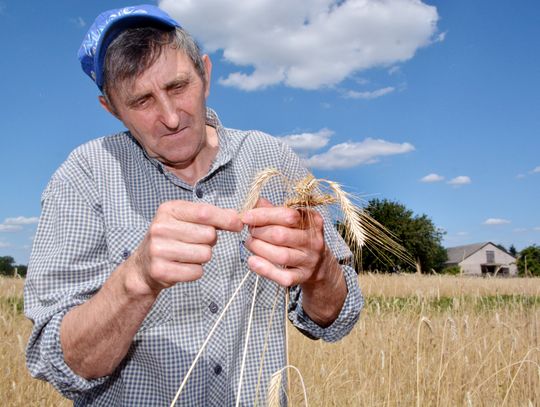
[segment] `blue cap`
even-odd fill
[[[158,7],[150,5],[138,5],[105,11],[98,16],[88,31],[83,41],[79,50],[78,55],[83,70],[97,85],[100,90],[102,90],[103,82],[103,68],[107,48],[113,40],[125,30],[129,28],[149,26],[161,27],[167,29],[172,29],[176,27],[180,27],[179,23]]]

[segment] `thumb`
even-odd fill
[[[260,197],[257,202],[256,206],[254,207],[259,208],[267,208],[274,207],[274,205],[268,200],[264,198]]]

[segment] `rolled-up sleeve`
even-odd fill
[[[305,312],[302,307],[302,291],[298,286],[290,292],[291,298],[288,315],[291,322],[302,332],[307,336],[313,339],[322,339],[328,342],[335,342],[341,339],[351,331],[358,320],[363,306],[363,300],[358,283],[357,275],[355,270],[348,266],[342,266],[342,268],[348,291],[345,301],[337,318],[332,324],[324,328],[315,323]]]
[[[107,248],[103,233],[103,222],[99,213],[99,205],[92,190],[90,179],[86,179],[79,187],[75,187],[62,177],[62,167],[53,177],[42,196],[42,212],[32,251],[24,292],[25,315],[34,323],[26,351],[27,365],[32,376],[49,382],[65,396],[72,399],[84,392],[102,383],[106,379],[87,380],[75,374],[65,363],[60,341],[60,328],[63,317],[72,308],[85,302],[99,289],[111,271],[111,265],[108,259]],[[84,179],[89,176],[79,169],[73,172]]]

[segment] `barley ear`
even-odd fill
[[[268,407],[280,407],[280,393],[282,385],[283,371],[284,370],[280,370],[272,375],[268,389],[267,402]]]
[[[268,181],[272,178],[278,176],[284,178],[283,174],[278,170],[273,168],[270,168],[263,171],[259,172],[253,181],[251,186],[246,197],[244,204],[241,210],[241,214],[242,213],[254,208],[260,196],[261,191]]]
[[[346,233],[346,240],[348,244],[355,243],[360,248],[366,243],[366,233],[364,229],[362,219],[358,210],[349,198],[348,193],[344,191],[338,183],[327,180],[321,180],[328,184],[337,199],[343,215]]]

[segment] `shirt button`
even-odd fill
[[[128,258],[130,255],[130,251],[126,249],[122,252],[122,257],[124,260]]]
[[[198,186],[197,185],[195,192],[197,197],[200,199],[204,196],[204,193],[202,187]]]
[[[218,306],[215,302],[211,302],[209,306],[209,309],[211,313],[215,313],[217,312],[219,307]]]
[[[214,368],[214,372],[217,376],[218,375],[222,372],[222,368],[221,365],[217,364],[217,366],[216,364]]]

